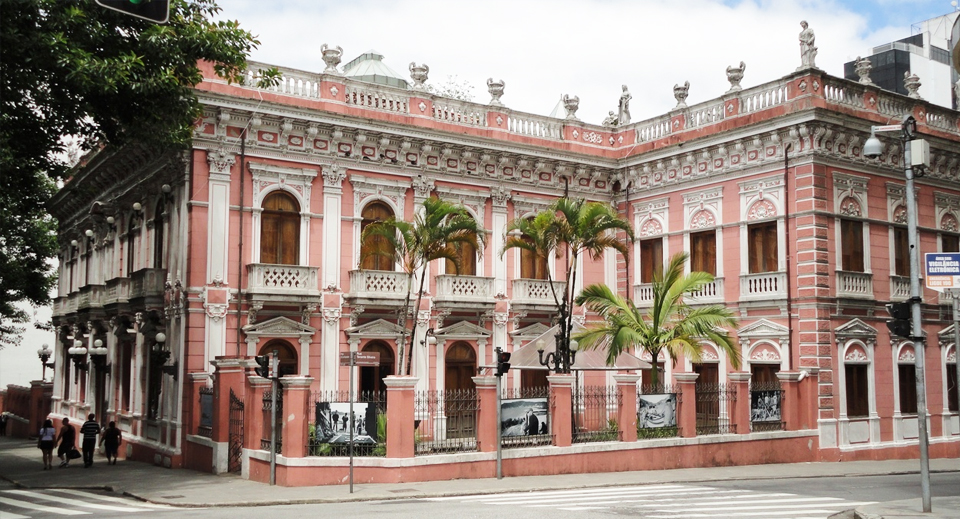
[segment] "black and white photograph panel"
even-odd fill
[[[751,421],[756,422],[777,422],[781,421],[781,406],[780,391],[774,390],[766,390],[764,391],[751,391]]]
[[[352,418],[350,412],[350,403],[342,403],[318,402],[316,406],[317,441],[321,443],[348,443],[352,431],[354,443],[360,443],[373,444],[377,443],[375,436],[376,432],[376,407],[365,403],[354,403]]]
[[[640,428],[652,428],[677,427],[676,415],[677,401],[677,397],[675,393],[665,393],[663,394],[650,394],[638,395],[638,423]]]
[[[501,405],[501,436],[508,437],[538,435],[549,434],[547,398],[522,398],[502,400]]]

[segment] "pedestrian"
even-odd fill
[[[53,450],[57,433],[56,429],[54,427],[51,419],[46,419],[38,435],[38,447],[42,452],[42,456],[44,465],[43,470],[52,469],[52,464]]]
[[[334,432],[338,431],[339,427],[339,422],[340,416],[337,410],[333,410],[333,426]]]
[[[6,436],[6,431],[8,418],[6,413],[4,412],[5,413],[0,413],[0,436]]]
[[[110,421],[107,428],[101,436],[100,443],[101,445],[105,444],[105,453],[109,464],[115,465],[117,460],[117,455],[119,446],[122,440],[122,433],[116,426],[115,421]]]
[[[82,435],[82,450],[85,469],[91,467],[93,463],[94,454],[97,444],[97,435],[101,432],[101,427],[95,420],[95,414],[90,413],[87,420],[81,427],[80,432]]]
[[[70,424],[69,418],[63,418],[62,422],[62,426],[56,440],[58,446],[58,456],[61,460],[60,467],[64,468],[68,467],[70,459],[70,452],[76,449],[76,431]]]

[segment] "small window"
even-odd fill
[[[869,415],[868,382],[868,365],[864,364],[845,364],[846,405],[847,417],[865,417]]]
[[[960,252],[960,236],[947,234],[941,234],[941,240],[942,252]]]
[[[775,272],[778,268],[778,238],[776,222],[766,222],[748,226],[748,239],[749,269],[751,273]]]
[[[917,414],[916,371],[914,364],[898,364],[898,378],[900,410],[901,414]]]
[[[652,283],[655,273],[662,273],[663,263],[663,243],[662,238],[641,240],[640,245],[640,264],[641,270],[640,283]]]
[[[859,221],[847,220],[840,220],[841,238],[841,269],[848,272],[864,272],[863,227],[863,223]]]
[[[716,276],[716,232],[711,230],[706,232],[692,233],[690,236],[690,265],[691,271],[705,272]]]

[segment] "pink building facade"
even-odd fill
[[[457,274],[440,261],[429,265],[424,303],[409,316],[418,321],[409,391],[488,389],[495,348],[513,351],[546,333],[557,310],[542,271],[514,250],[501,254],[508,221],[533,215],[564,194],[613,204],[638,235],[628,262],[611,251],[601,261],[584,260],[576,284],[606,283],[642,306],[650,303],[650,274],[678,251],[689,251],[696,269],[713,271],[717,279],[689,302],[725,304],[739,316],[735,335],[744,361],[738,369],[709,342],[702,362],[665,363],[665,377],[671,385],[781,383],[791,404],[782,431],[751,433],[757,441],[790,441],[796,461],[916,457],[918,428],[912,369],[918,350],[925,354],[929,432],[933,456],[960,455],[960,418],[956,405],[956,358],[951,299],[929,289],[923,292],[924,349],[890,335],[884,303],[908,298],[904,176],[900,142],[890,139],[879,161],[861,156],[871,125],[890,124],[912,114],[931,149],[931,168],[918,182],[920,252],[960,252],[960,119],[957,112],[807,68],[755,87],[731,90],[704,104],[679,107],[654,119],[611,126],[584,124],[571,101],[564,119],[515,112],[501,104],[496,83],[488,105],[427,94],[417,72],[405,86],[372,83],[339,70],[339,55],[328,48],[323,74],[282,68],[284,82],[270,89],[224,83],[209,70],[196,91],[204,108],[190,149],[182,152],[106,148],[87,157],[51,205],[60,225],[61,275],[54,313],[58,334],[52,415],[116,420],[124,432],[128,456],[174,467],[229,471],[232,444],[227,389],[259,406],[267,382],[252,375],[250,357],[279,350],[288,423],[298,424],[290,439],[302,446],[313,411],[311,395],[349,390],[391,392],[404,330],[399,324],[408,279],[394,264],[362,264],[360,233],[367,223],[386,218],[411,219],[424,199],[433,196],[462,204],[487,229],[487,244],[476,262]],[[740,441],[698,443],[686,465],[763,462]],[[667,465],[630,465],[615,444],[591,453],[589,470],[576,461],[583,451],[564,451],[560,471],[651,468]],[[587,372],[574,385],[644,385],[643,374]],[[380,353],[379,367],[355,368],[353,388],[339,357],[349,351]],[[511,392],[547,383],[544,372],[513,370],[502,381]],[[333,480],[304,472],[324,465],[284,460],[288,484]],[[249,477],[263,480],[263,451],[245,441],[239,452]],[[653,459],[672,458],[690,442],[659,439]],[[477,476],[452,463],[421,478]],[[742,398],[719,411],[726,416],[748,412]],[[577,321],[588,324],[597,317],[577,307]],[[308,454],[284,442],[284,455]],[[546,268],[560,273],[563,263],[552,258]]]

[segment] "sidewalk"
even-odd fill
[[[58,487],[110,489],[150,502],[185,507],[245,506],[401,499],[475,494],[667,483],[690,483],[737,479],[760,479],[905,474],[918,473],[919,463],[915,460],[895,460],[872,462],[808,463],[784,465],[768,465],[546,476],[536,476],[389,484],[356,484],[352,495],[348,485],[307,487],[272,487],[233,476],[215,475],[186,470],[173,470],[138,462],[121,461],[115,466],[108,465],[99,454],[92,469],[84,469],[81,464],[64,469],[42,470],[42,463],[35,442],[0,436],[0,478],[26,488]],[[858,510],[862,519],[902,519],[913,517],[944,519],[960,519],[960,495],[953,498],[936,499],[933,504],[934,514],[919,514],[919,500],[872,505]],[[931,472],[956,471],[960,465],[957,459],[931,459]]]

